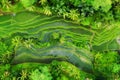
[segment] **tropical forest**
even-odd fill
[[[0,80],[120,80],[120,0],[0,0]]]

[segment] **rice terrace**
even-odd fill
[[[120,80],[120,0],[0,0],[0,80]]]

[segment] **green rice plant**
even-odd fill
[[[17,47],[15,54],[16,54],[14,58],[11,63],[13,64],[17,64],[25,62],[34,62],[49,63],[53,61],[53,60],[66,61],[67,61],[73,64],[81,70],[87,71],[88,72],[92,72],[93,67],[92,64],[93,58],[91,54],[89,53],[90,52],[83,49],[80,50],[75,47],[76,46],[60,45],[54,45],[52,46],[51,46],[43,48],[36,48],[33,46],[29,48],[25,47],[26,46],[21,46]],[[71,49],[71,46],[73,47]]]
[[[100,28],[99,31],[95,30],[85,26],[77,24],[77,23],[67,20],[62,19],[61,17],[53,16],[47,16],[42,14],[38,14],[38,13],[23,11],[25,12],[20,12],[13,16],[14,15],[8,15],[0,16],[0,31],[1,29],[0,35],[0,39],[11,39],[11,45],[14,45],[15,47],[13,50],[14,54],[14,58],[12,59],[11,64],[17,64],[25,62],[34,62],[49,63],[54,60],[65,61],[69,62],[77,67],[81,70],[88,72],[93,72],[93,64],[92,66],[93,60],[93,56],[90,52],[90,50],[97,50],[104,51],[111,50],[115,50],[119,49],[119,43],[118,43],[115,41],[118,36],[119,36],[119,32],[120,28],[118,27],[119,23],[106,28],[107,25],[106,24],[105,28]],[[40,73],[37,70],[38,74]],[[65,78],[65,76],[61,75],[62,76]],[[100,46],[103,45],[102,47]],[[87,49],[82,49],[85,48]],[[107,48],[106,46],[107,44]]]
[[[117,21],[115,25],[112,25],[103,29],[100,30],[98,34],[97,32],[93,37],[94,37],[92,41],[91,40],[94,49],[106,51],[111,50],[119,50],[120,46],[118,40],[119,34],[120,36],[119,29],[120,31],[119,22],[117,25]]]
[[[103,44],[109,42],[110,44],[107,45],[111,45],[112,40],[113,41],[119,36],[119,32],[120,28],[118,27],[119,23],[114,25],[113,26],[114,22],[110,25],[98,25],[101,26],[109,26],[104,28],[99,29],[99,31],[98,32],[89,28],[87,28],[84,26],[79,25],[71,21],[61,19],[56,16],[47,16],[40,14],[39,16],[37,13],[23,12],[19,12],[21,13],[17,13],[16,16],[9,16],[11,15],[5,16],[1,16],[0,19],[0,28],[2,31],[0,33],[0,37],[3,38],[8,37],[6,36],[11,36],[15,34],[19,36],[22,35],[22,37],[27,38],[37,38],[41,41],[44,42],[48,42],[51,40],[49,39],[54,40],[54,41],[51,42],[59,41],[58,42],[62,41],[63,38],[65,40],[62,42],[69,42],[69,41],[74,44],[74,43],[81,44],[77,46],[79,47],[83,47],[81,43],[79,43],[84,41],[84,45],[90,46],[98,46],[98,47]],[[54,33],[57,33],[57,36],[59,33],[59,39],[55,39]],[[51,39],[52,35],[53,37],[53,39]],[[11,25],[8,25],[9,24]]]

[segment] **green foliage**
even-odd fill
[[[37,1],[35,0],[20,0],[21,4],[26,8],[31,6]]]
[[[82,2],[79,0],[69,0],[75,7],[79,7],[77,6]]]
[[[5,64],[10,62],[11,60],[11,51],[10,53],[9,48],[10,47],[6,46],[7,45],[1,42],[0,43],[0,63]]]
[[[42,4],[40,5],[45,5],[47,2],[47,0],[41,0],[38,2]]]
[[[50,64],[51,68],[51,74],[52,74],[54,79],[57,80],[85,80],[86,78],[91,79],[94,77],[89,74],[87,74],[77,68],[73,65],[67,62],[63,62],[53,61],[51,65]]]
[[[114,15],[115,19],[116,19],[120,20],[120,7],[119,9],[120,5],[120,1],[117,1],[119,2],[114,5],[118,5],[114,7],[113,12],[116,14]]]
[[[47,16],[52,15],[52,13],[49,6],[47,6],[43,8],[43,10],[44,14],[49,15]]]
[[[3,10],[8,12],[11,11],[11,5],[9,0],[2,0],[0,1],[1,7],[0,5],[1,9],[0,10],[3,9]]]
[[[94,77],[90,74],[84,72],[80,70],[73,65],[67,62],[65,62],[53,61],[53,62],[47,65],[46,64],[34,63],[25,63],[14,65],[6,64],[8,65],[0,66],[1,71],[1,75],[0,76],[2,80],[7,79],[5,80],[14,79],[27,80],[25,79],[34,80],[62,80],[60,79],[65,80],[81,80],[88,79],[92,80],[93,78]]]
[[[31,72],[30,76],[29,76],[31,80],[52,80],[52,77],[50,73],[49,72],[49,68],[46,66],[42,66],[44,67],[39,67],[39,69],[35,69],[35,70]]]
[[[5,54],[3,53],[7,52],[8,48],[8,46],[5,46],[7,45],[2,42],[0,42],[0,55]]]
[[[12,7],[13,12],[15,13],[23,10],[24,8],[23,4],[19,2],[20,3],[17,3],[13,6]]]
[[[33,80],[40,80],[42,75],[41,74],[37,68],[36,70],[31,73],[30,78]],[[42,80],[43,80],[43,79],[42,78]],[[44,80],[45,80],[45,79],[44,78]]]
[[[9,65],[11,64],[6,64],[4,65],[0,65],[0,79],[3,80],[9,80],[10,78],[10,71],[9,71],[11,66]]]
[[[22,40],[20,36],[16,36],[16,37],[12,39],[12,43],[14,46],[18,46],[21,42]]]
[[[101,21],[104,19],[108,18],[108,19],[112,18],[112,20],[117,19],[115,18],[119,19],[119,1],[113,0],[98,0],[100,1],[94,0],[56,0],[58,1],[54,0],[30,0],[32,1],[26,0],[15,0],[11,1],[7,0],[1,0],[1,3],[2,11],[12,11],[17,12],[17,10],[20,11],[20,10],[24,10],[24,8],[30,11],[35,11],[46,14],[47,15],[54,15],[52,14],[62,16],[65,18],[69,18],[76,21],[80,22],[82,20],[86,20],[89,17],[94,17],[92,18],[96,19],[99,17],[95,15],[99,15],[101,17],[97,20]],[[74,18],[70,16],[69,16],[71,13],[71,16],[74,11]],[[77,18],[78,14],[81,19]],[[114,16],[113,19],[111,16]],[[110,16],[106,16],[106,15],[110,15]]]
[[[78,15],[77,10],[70,10],[70,13],[68,15],[69,18],[76,21],[79,19],[79,13]]]
[[[115,75],[119,75],[120,70],[119,65],[120,67],[120,64],[118,64],[118,54],[114,52],[111,52],[107,53],[97,53],[95,56],[95,62],[94,63],[96,74],[98,75],[102,74],[100,75],[104,77],[108,79],[106,80],[110,80],[111,79],[112,80],[117,79],[119,78],[115,77]]]
[[[3,64],[7,64],[8,63],[9,64],[10,63],[12,59],[12,55],[11,52],[8,51],[2,55],[0,59],[1,63]]]
[[[99,0],[94,0],[92,4],[93,8],[96,10],[98,10],[101,6],[101,10],[104,12],[108,12],[112,6],[112,1],[110,0],[101,0],[97,1]]]

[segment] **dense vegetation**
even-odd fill
[[[0,80],[120,80],[120,22],[120,0],[0,0]]]

